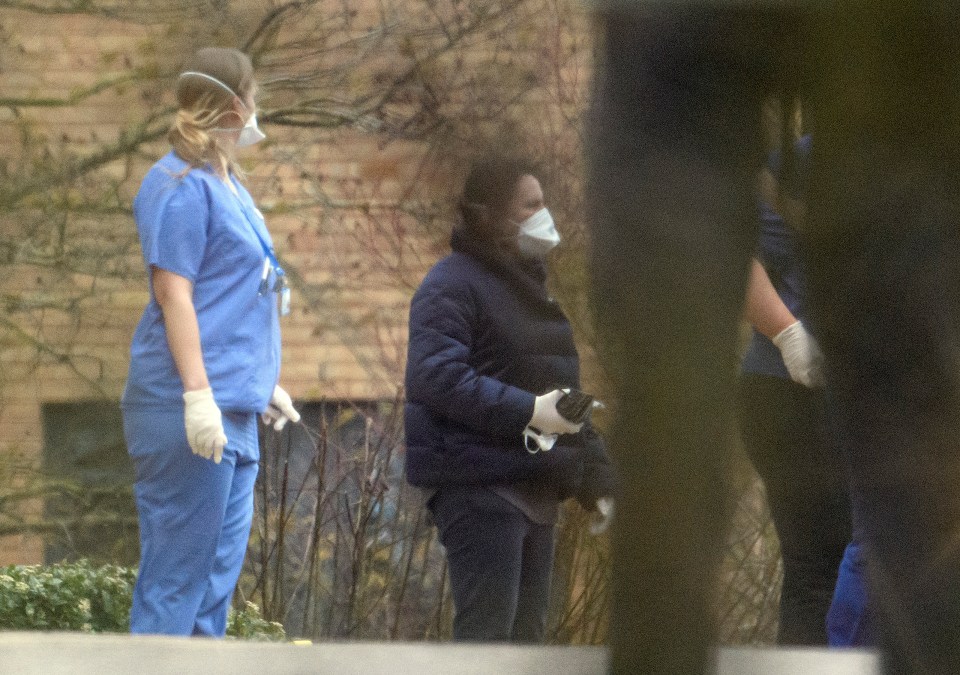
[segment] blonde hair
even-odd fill
[[[203,168],[209,165],[223,176],[230,174],[243,175],[232,153],[232,146],[225,144],[210,132],[220,127],[224,118],[236,114],[233,105],[234,95],[246,100],[254,87],[253,66],[248,56],[236,49],[211,47],[199,50],[186,64],[176,86],[178,109],[174,122],[168,133],[168,139],[177,155],[194,167]]]

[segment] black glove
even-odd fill
[[[584,465],[582,448],[568,445],[558,445],[548,452],[538,454],[545,464],[543,478],[544,482],[560,502],[579,494],[584,478]]]
[[[588,423],[580,433],[583,443],[582,450],[583,472],[581,481],[577,491],[574,496],[584,509],[590,511],[595,510],[597,498],[614,496],[617,490],[619,482],[617,472],[607,452],[603,438]]]

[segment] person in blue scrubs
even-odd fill
[[[227,612],[245,555],[253,515],[253,490],[259,459],[257,412],[278,429],[300,418],[289,397],[277,384],[280,366],[278,307],[288,304],[289,294],[263,218],[239,178],[234,151],[264,138],[256,124],[254,95],[256,87],[250,58],[235,49],[209,48],[198,50],[177,79],[176,92],[179,109],[168,136],[173,149],[153,166],[144,179],[133,206],[150,287],[150,299],[132,340],[130,368],[122,402],[125,436],[137,479],[134,490],[140,524],[141,558],[131,612],[132,633],[224,636]]]
[[[759,208],[760,224],[756,258],[752,261],[745,313],[754,330],[743,359],[739,386],[738,415],[743,447],[764,484],[770,513],[779,538],[783,572],[777,641],[782,645],[828,645],[825,623],[844,550],[852,532],[847,482],[840,445],[831,429],[823,359],[816,341],[807,329],[809,312],[802,254],[801,226],[812,142],[811,135],[799,136],[799,112],[793,114],[796,138],[791,157],[782,158],[780,151],[772,153],[760,177]]]

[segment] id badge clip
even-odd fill
[[[285,316],[290,313],[291,291],[284,272],[279,266],[276,270],[277,279],[274,290],[280,294],[280,315]]]

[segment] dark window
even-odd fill
[[[138,562],[139,550],[136,512],[132,494],[133,475],[124,440],[121,414],[117,403],[105,400],[45,404],[42,409],[44,439],[42,473],[36,480],[45,498],[44,516],[37,528],[45,538],[45,562],[88,558],[94,561],[133,565]]]

